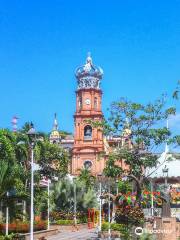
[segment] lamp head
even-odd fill
[[[31,121],[30,128],[27,133],[28,137],[29,137],[30,143],[31,143],[35,142],[36,136],[37,134],[34,127],[34,125]]]

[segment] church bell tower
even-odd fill
[[[85,168],[90,170],[93,175],[96,175],[102,172],[105,164],[103,159],[100,159],[100,154],[104,151],[103,142],[103,135],[101,130],[92,126],[90,121],[102,121],[103,115],[101,106],[102,98],[102,90],[100,89],[100,85],[103,74],[103,70],[93,64],[91,56],[89,55],[86,60],[85,65],[77,68],[75,74],[77,80],[76,103],[76,111],[74,115],[74,122],[75,126],[74,141],[72,161],[72,174],[76,175],[79,174],[79,170]]]

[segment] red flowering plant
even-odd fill
[[[29,222],[13,221],[15,222],[9,223],[9,232],[18,233],[25,233],[29,232],[30,224]],[[47,224],[46,221],[45,221],[39,220],[41,221],[35,221],[34,224],[34,231],[46,230],[45,229],[47,228]],[[6,224],[5,223],[1,223],[3,224],[0,224],[0,232],[4,233],[6,228]]]

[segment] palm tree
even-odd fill
[[[52,190],[52,194],[54,203],[54,206],[55,210],[60,211],[73,211],[74,203],[74,186],[73,184],[76,184],[76,193],[77,207],[77,211],[82,211],[86,212],[88,208],[92,208],[97,206],[97,200],[95,192],[92,188],[87,188],[85,182],[78,179],[73,183],[70,179],[66,178],[61,180],[54,184],[54,186]]]

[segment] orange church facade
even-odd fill
[[[100,82],[102,78],[103,74],[102,69],[93,65],[91,57],[89,56],[86,61],[86,64],[76,70],[76,75],[78,86],[76,93],[76,111],[74,115],[75,132],[74,133],[74,144],[72,154],[72,174],[74,175],[78,174],[80,169],[85,168],[90,169],[93,174],[96,175],[99,173],[102,173],[105,166],[105,159],[103,158],[100,159],[100,156],[104,151],[103,135],[101,130],[97,128],[93,128],[90,123],[92,121],[101,121],[103,117],[102,108],[102,91],[100,88]]]

